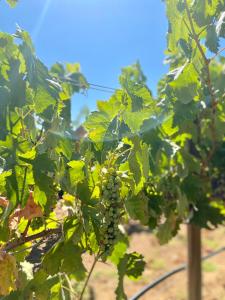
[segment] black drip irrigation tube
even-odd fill
[[[186,269],[187,269],[187,264],[182,264],[176,268],[166,273],[160,277],[143,288],[136,294],[128,300],[136,300],[140,298],[150,290],[152,289],[168,278]],[[221,253],[225,251],[225,247],[223,247],[218,250],[211,253],[203,257],[201,261],[206,260]]]

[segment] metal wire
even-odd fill
[[[112,94],[113,92],[113,91],[101,89],[93,87],[90,86],[89,89],[96,90],[102,92],[108,93]]]
[[[106,89],[114,91],[115,91],[118,89],[110,87],[96,84],[91,83],[87,83],[91,86],[92,86]]]
[[[152,282],[143,288],[137,293],[132,297],[128,300],[136,300],[140,298],[150,290],[164,281],[168,278],[186,269],[187,269],[187,264],[183,264],[179,266],[171,271],[168,272],[161,276],[157,279]],[[225,251],[225,247],[222,247],[222,248],[207,255],[202,258],[202,261],[206,260],[219,254]]]
[[[91,89],[96,90],[103,92],[110,93],[117,91],[118,89],[111,87],[103,85],[87,82],[88,86],[87,89]],[[62,77],[59,79],[65,82],[69,82],[74,86],[78,87],[82,89],[83,89],[87,88],[79,82],[70,78],[66,77]]]

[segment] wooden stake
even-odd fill
[[[188,300],[201,300],[202,298],[202,281],[201,260],[201,229],[195,225],[189,224],[188,227]]]

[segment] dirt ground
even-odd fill
[[[141,279],[135,282],[128,279],[125,280],[125,287],[128,298],[135,294],[143,287],[168,271],[186,262],[186,248],[187,244],[186,235],[186,229],[184,225],[177,236],[168,245],[160,246],[155,236],[147,232],[135,233],[130,236],[130,251],[136,251],[144,255],[147,265],[144,273]],[[225,300],[225,252],[203,262],[203,300]],[[98,263],[90,281],[89,286],[92,292],[92,296],[87,298],[98,300],[114,300],[115,296],[114,292],[117,281],[117,276],[116,271],[111,264]],[[169,278],[142,297],[141,300],[187,300],[186,287],[187,283],[185,270]],[[203,230],[203,255],[209,254],[213,251],[225,246],[225,226],[213,231],[209,231]],[[88,261],[88,268],[91,264],[91,261]]]

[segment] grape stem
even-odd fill
[[[84,295],[84,293],[86,289],[92,274],[97,262],[98,262],[98,260],[100,256],[100,254],[98,253],[94,260],[94,261],[91,268],[85,281],[84,286],[80,295],[79,300],[82,300]]]

